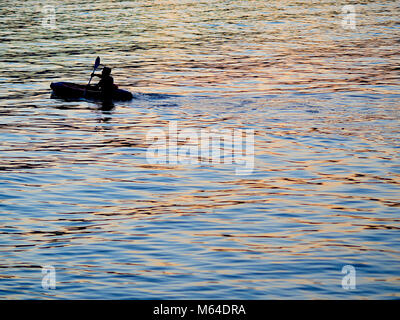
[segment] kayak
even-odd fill
[[[86,85],[78,84],[67,82],[53,82],[50,86],[55,96],[60,98],[75,99],[83,98],[88,99],[99,100],[103,100],[102,94],[101,90],[97,89],[92,86],[87,87]],[[112,96],[114,101],[124,101],[131,100],[133,97],[132,93],[126,90],[119,89],[116,85]]]

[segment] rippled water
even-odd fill
[[[177,1],[37,1],[1,1],[0,84],[0,216],[0,298],[115,298],[199,298],[241,299],[302,298],[398,298],[400,286],[399,199],[400,183],[399,138],[399,6],[397,1],[359,1],[356,5],[356,30],[346,29],[341,26],[343,1]],[[255,164],[252,174],[236,176],[234,164],[149,164],[145,157],[149,144],[146,135],[152,128],[166,129],[173,120],[179,128],[206,129],[255,129]],[[101,105],[93,102],[50,99],[49,84],[53,81],[87,82],[96,55],[113,68],[115,83],[135,93],[135,99],[127,103],[116,103],[112,110],[102,110]],[[356,268],[356,290],[342,289],[342,267],[349,264]],[[55,266],[57,289],[43,290],[41,266]],[[44,4],[55,6],[56,30],[42,25]]]

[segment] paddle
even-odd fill
[[[87,91],[88,86],[89,86],[94,74],[94,73],[100,64],[100,57],[98,56],[95,61],[94,68],[93,66],[93,71],[92,73],[89,81],[85,88],[84,95],[84,97],[86,97]]]
[[[91,75],[90,79],[87,85],[88,86],[89,86],[91,81],[93,77],[93,75],[96,70],[100,64],[100,57],[98,56],[95,61],[94,68],[93,66],[93,71]]]

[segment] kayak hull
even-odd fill
[[[56,97],[68,99],[82,99],[99,100],[103,100],[103,98],[101,90],[97,90],[93,87],[88,87],[86,90],[86,85],[72,83],[70,82],[54,82],[49,86],[53,91],[53,93]],[[133,98],[133,94],[126,90],[115,88],[113,92],[112,99],[114,101],[127,101]]]

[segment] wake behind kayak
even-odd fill
[[[99,100],[103,100],[103,96],[102,91],[93,86],[88,86],[81,84],[77,84],[69,82],[54,82],[49,86],[53,91],[54,96],[59,98],[70,99],[82,99]],[[112,95],[112,101],[127,101],[132,99],[133,97],[132,93],[126,90],[114,88]]]

